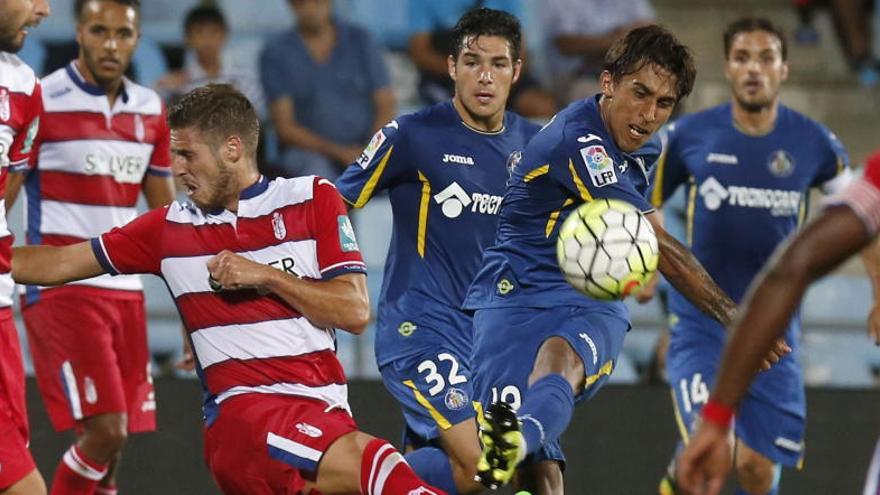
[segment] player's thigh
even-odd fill
[[[89,298],[64,294],[65,297],[46,298],[23,309],[23,313],[38,383],[51,420],[56,429],[65,430],[84,418],[106,413],[123,413],[127,410],[123,381],[118,364],[117,353],[112,328],[114,316],[113,308]]]
[[[758,492],[763,493],[769,491],[775,483],[776,470],[776,463],[772,460],[747,446],[743,441],[737,440],[736,445],[734,462],[740,486],[744,487],[750,492]]]
[[[127,408],[128,424],[129,432],[155,431],[156,427],[156,406],[154,386],[151,374],[145,309],[143,297],[115,302],[116,318],[113,328],[113,340]]]
[[[44,495],[47,493],[45,482],[38,470],[34,468],[21,479],[6,489],[0,488],[0,494],[5,495]]]
[[[439,438],[447,431],[460,423],[472,423],[475,416],[474,406],[473,376],[466,358],[449,349],[437,348],[396,360],[383,366],[380,371],[385,385],[401,406],[407,425],[412,432],[422,440],[431,441]]]
[[[213,423],[205,429],[205,458],[214,479],[225,493],[296,493],[301,490],[308,494],[308,487],[317,479],[331,447],[336,441],[358,429],[348,412],[341,409],[329,409],[324,402],[300,397],[265,394],[247,394],[230,398],[222,403]],[[359,460],[349,460],[339,469],[332,460],[327,465],[331,474],[342,468],[342,473],[350,473],[355,462],[360,467]]]
[[[805,434],[806,420],[803,410],[784,408],[775,403],[757,397],[750,391],[738,406],[735,422],[735,432],[739,441],[738,446],[746,446],[772,462],[792,467],[800,465],[805,452]]]

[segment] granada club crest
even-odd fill
[[[272,224],[273,230],[275,237],[279,240],[284,240],[287,234],[284,219],[281,213],[277,211],[273,213],[272,220]]]
[[[134,114],[134,128],[135,136],[138,142],[143,142],[145,135],[145,130],[144,123],[142,117],[138,114]]]
[[[8,89],[4,88],[0,88],[0,120],[5,121],[9,120],[11,116],[10,97]]]

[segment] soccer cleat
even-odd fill
[[[664,475],[664,477],[662,478],[658,487],[658,495],[677,495],[677,487],[674,480],[668,475]]]
[[[486,410],[483,419],[480,423],[479,434],[482,445],[482,453],[477,466],[477,474],[474,479],[491,490],[495,490],[511,481],[517,466],[525,458],[525,440],[520,430],[521,424],[513,410],[508,404],[501,402],[492,403]]]

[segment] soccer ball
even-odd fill
[[[563,276],[577,290],[596,299],[605,300],[623,299],[647,283],[657,269],[659,257],[658,242],[650,222],[633,205],[621,200],[601,198],[581,205],[570,214],[562,224],[557,241],[557,257]]]

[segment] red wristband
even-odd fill
[[[710,399],[702,409],[701,414],[704,421],[711,423],[724,429],[729,429],[732,423],[734,414],[734,410],[733,408],[717,402],[712,399]]]

